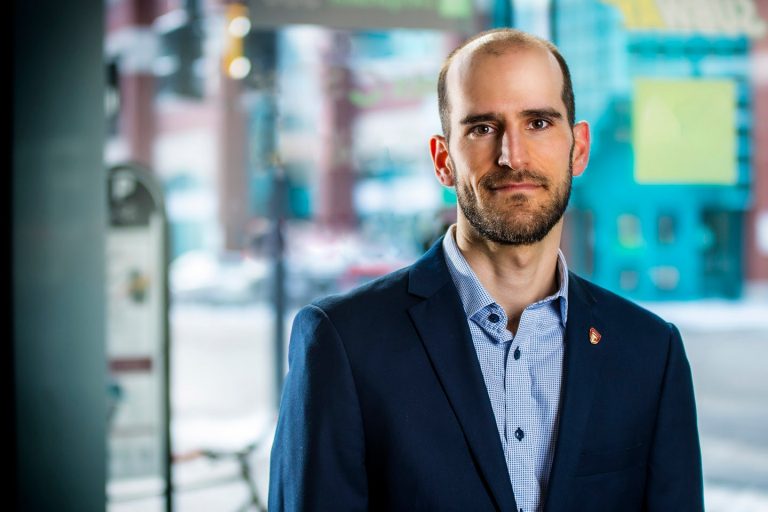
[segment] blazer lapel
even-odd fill
[[[594,388],[606,350],[611,343],[610,339],[599,339],[589,331],[594,328],[596,334],[601,332],[600,320],[593,312],[594,299],[585,287],[581,279],[570,273],[569,281],[568,316],[565,337],[565,353],[561,397],[561,408],[555,452],[546,499],[545,510],[567,510],[571,505],[568,487],[570,477],[574,474],[578,460],[594,393]]]
[[[515,500],[493,414],[467,323],[466,316],[444,260],[441,241],[437,242],[426,255],[412,267],[408,291],[425,299],[411,308],[409,312],[464,434],[477,466],[500,510],[517,510]]]

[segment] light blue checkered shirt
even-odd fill
[[[508,470],[518,507],[522,512],[538,512],[548,483],[555,447],[559,410],[568,291],[567,267],[562,251],[558,255],[558,270],[560,278],[560,288],[555,294],[528,306],[523,312],[515,336],[506,328],[508,321],[506,313],[486,291],[458,248],[455,239],[455,225],[445,235],[443,245],[447,265],[464,307],[473,341],[493,410]]]

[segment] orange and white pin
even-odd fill
[[[600,333],[593,327],[591,327],[589,331],[589,340],[591,344],[596,345],[599,343],[602,337]]]

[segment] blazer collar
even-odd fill
[[[475,464],[499,510],[517,510],[500,439],[497,434],[495,419],[472,341],[463,307],[445,262],[441,239],[418,261],[411,267],[409,275],[409,292],[425,299],[411,307],[409,312],[447,397],[465,436]]]
[[[569,491],[569,481],[576,469],[594,394],[595,386],[606,354],[613,344],[605,329],[599,314],[599,308],[585,281],[572,273],[569,273],[569,312],[565,336],[565,352],[563,370],[558,431],[554,458],[547,493],[544,499],[544,510],[565,510],[571,506]]]
[[[500,510],[517,510],[493,414],[461,302],[447,269],[440,238],[424,256],[411,267],[409,278],[409,292],[425,299],[411,308],[409,312],[466,438],[476,464]],[[613,344],[600,317],[598,305],[584,280],[569,271],[568,302],[569,309],[565,337],[565,350],[558,430],[554,459],[544,503],[544,510],[564,510],[569,508],[569,481],[576,469],[597,380],[606,353]],[[592,328],[604,338],[593,344],[589,336]]]
[[[442,247],[442,243],[443,237],[440,237],[422,257],[412,265],[409,275],[409,292],[423,298],[427,298],[433,295],[446,284],[452,283],[445,259]]]

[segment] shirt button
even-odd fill
[[[524,437],[524,433],[521,428],[517,427],[519,428],[515,431],[515,437],[521,442]]]
[[[513,356],[515,360],[519,360],[519,359],[521,355],[520,348],[518,347],[514,350]]]
[[[488,320],[493,323],[498,323],[500,319],[500,317],[499,315],[495,313],[491,313],[488,317]]]

